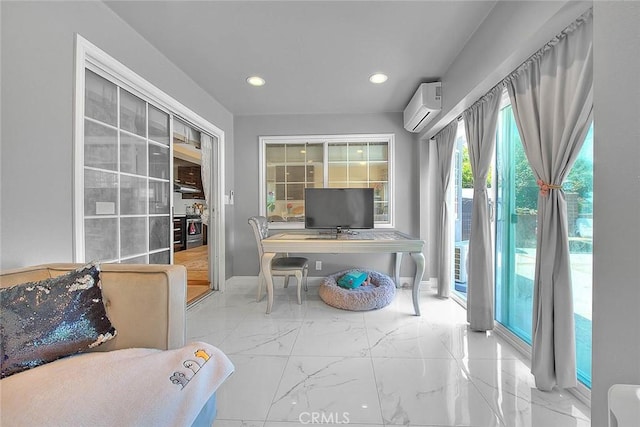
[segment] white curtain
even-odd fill
[[[474,187],[468,260],[467,319],[472,330],[483,331],[492,330],[494,326],[494,273],[493,252],[487,188],[487,179],[490,169],[495,147],[497,121],[503,86],[496,87],[470,108],[463,113]]]
[[[211,187],[210,177],[211,179],[211,162],[213,138],[205,133],[201,133],[201,176],[207,209],[205,209],[201,216],[204,224],[209,225],[209,215],[211,207],[210,201],[211,197],[210,191]]]
[[[438,297],[450,297],[451,278],[453,274],[451,254],[451,216],[452,210],[448,203],[447,196],[450,186],[450,179],[455,140],[457,129],[457,122],[455,121],[448,125],[440,132],[435,137],[436,151],[438,171],[438,184],[441,203],[439,227],[439,236],[438,240],[440,244],[438,259]]]
[[[570,171],[583,143],[592,119],[593,109],[592,30],[592,12],[588,11],[505,80],[526,155],[540,187],[538,199],[536,262],[534,284],[532,347],[532,369],[538,389],[549,390],[556,385],[563,388],[576,386],[575,342],[567,214],[565,196],[560,186]]]

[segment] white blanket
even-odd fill
[[[0,423],[4,426],[190,426],[204,405],[216,390],[234,370],[234,366],[225,354],[217,348],[205,343],[197,342],[175,350],[129,349],[98,353],[91,353],[65,358],[36,368],[13,375],[0,381],[1,404]]]

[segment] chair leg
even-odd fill
[[[265,280],[263,275],[259,273],[258,280],[257,300],[259,303],[262,297],[262,288]]]
[[[308,291],[308,267],[305,267],[303,272],[304,276],[304,283],[305,291]]]
[[[298,304],[301,304],[301,297],[302,277],[302,272],[299,270],[295,271],[295,273],[297,281],[297,290]]]
[[[291,277],[287,274],[285,277],[284,282],[284,288],[287,288],[289,284],[289,277]]]

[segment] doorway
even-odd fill
[[[174,251],[180,239],[176,239],[176,234],[187,233],[185,208],[185,227],[179,227],[174,221],[174,196],[176,192],[172,165],[174,157],[173,126],[181,121],[196,130],[206,143],[201,146],[202,155],[200,161],[205,168],[202,191],[206,194],[208,209],[200,208],[207,217],[200,230],[206,255],[204,275],[208,283],[208,290],[224,290],[225,281],[224,154],[224,131],[148,82],[79,35],[76,35],[74,107],[74,195],[73,200],[74,262],[84,262],[88,259],[111,262],[170,264],[174,262]]]
[[[205,187],[206,176],[202,175],[211,172],[203,160],[203,139],[210,138],[205,133],[181,120],[174,118],[173,123],[173,176],[174,182],[173,209],[173,222],[174,250],[173,264],[184,265],[187,270],[187,304],[193,304],[211,292],[212,288],[209,271],[210,270],[208,237],[209,209]]]

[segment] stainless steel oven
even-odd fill
[[[191,217],[187,216],[186,223],[186,248],[188,249],[196,247],[203,245],[202,221],[200,217]]]

